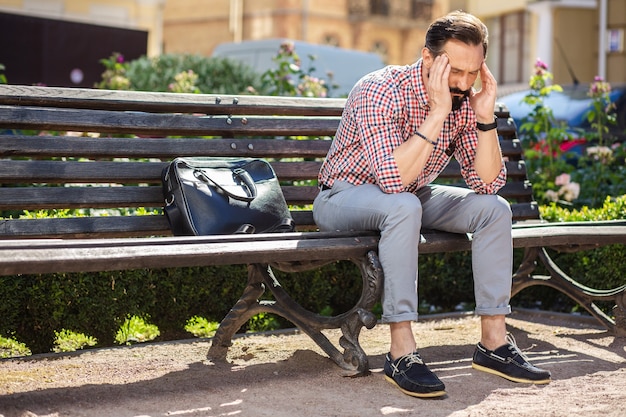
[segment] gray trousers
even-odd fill
[[[378,186],[369,184],[356,186],[337,180],[332,189],[321,191],[314,202],[313,213],[315,222],[322,231],[346,230],[372,230],[380,232],[379,257],[384,273],[384,284],[382,300],[383,313],[382,322],[417,321],[418,246],[421,227],[458,233],[472,233],[472,264],[477,315],[498,315],[507,314],[511,311],[509,303],[512,283],[512,265],[511,210],[507,201],[496,195],[480,195],[470,190],[452,186],[432,185],[420,189],[416,195],[408,192],[393,194],[383,193]]]

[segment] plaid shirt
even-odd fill
[[[435,180],[452,158],[445,153],[451,143],[455,143],[454,158],[460,163],[462,175],[467,185],[477,193],[494,194],[506,183],[506,173],[504,162],[498,176],[490,185],[481,180],[474,168],[476,149],[478,143],[475,114],[466,99],[460,109],[450,113],[437,139],[437,143],[420,175],[406,187],[402,186],[401,178],[392,151],[398,146],[412,137],[429,113],[428,96],[421,76],[422,60],[411,66],[389,66],[365,76],[355,86],[348,97],[338,130],[319,174],[319,183],[331,186],[337,180],[345,181],[355,185],[376,184],[386,193],[413,192]]]

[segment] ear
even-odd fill
[[[430,69],[434,61],[434,57],[431,52],[428,48],[424,47],[421,52],[421,53],[423,64],[427,69]]]

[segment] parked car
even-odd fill
[[[563,92],[553,91],[549,96],[545,98],[544,103],[551,108],[556,119],[565,122],[568,130],[572,135],[572,140],[562,146],[563,151],[580,153],[590,144],[584,132],[593,131],[586,115],[591,108],[592,99],[588,96],[589,84],[572,84],[562,86]],[[610,127],[610,134],[616,137],[621,142],[626,142],[626,84],[622,85],[612,85],[610,96],[611,101],[616,105],[617,124]],[[504,103],[508,108],[518,128],[518,133],[523,141],[525,135],[519,130],[523,120],[531,110],[530,106],[521,101],[531,90],[524,90],[499,97],[498,102]]]
[[[234,43],[223,43],[218,45],[213,52],[212,56],[231,58],[244,62],[261,73],[276,66],[273,60],[279,50],[281,44],[287,41],[293,42],[295,49],[301,60],[302,68],[306,71],[311,67],[315,68],[310,75],[329,81],[328,73],[332,73],[332,83],[334,87],[331,95],[335,97],[347,96],[354,85],[362,76],[370,72],[384,67],[385,63],[377,53],[366,52],[325,45],[314,44],[301,41],[284,39],[267,39],[263,40],[253,40]]]

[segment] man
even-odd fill
[[[314,218],[321,230],[376,230],[380,232],[379,257],[384,272],[383,309],[382,321],[390,324],[391,341],[384,368],[386,379],[408,395],[419,397],[437,397],[445,394],[445,386],[429,369],[417,352],[411,322],[417,320],[417,292],[418,246],[421,227],[460,233],[472,233],[472,260],[475,285],[476,312],[481,318],[481,338],[473,356],[473,367],[518,382],[542,384],[550,382],[550,373],[530,365],[516,346],[507,337],[505,317],[511,310],[509,305],[512,274],[511,212],[509,204],[495,193],[505,184],[506,174],[498,139],[494,117],[497,84],[485,63],[488,41],[487,27],[473,15],[458,11],[436,20],[428,29],[420,60],[409,66],[389,66],[365,76],[354,87],[347,100],[340,125],[319,175],[320,193],[314,203]],[[460,163],[462,175],[469,189],[431,184],[448,163],[452,155]],[[480,75],[481,91],[471,88]]]

